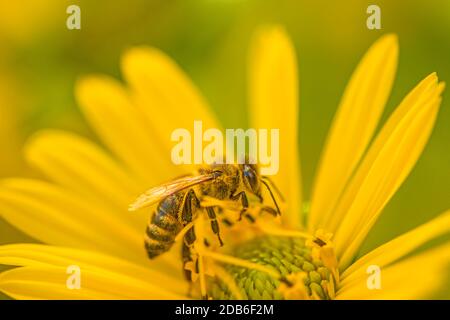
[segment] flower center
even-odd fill
[[[325,267],[320,255],[315,255],[311,247],[305,244],[305,240],[297,238],[270,236],[262,236],[251,240],[233,249],[231,253],[234,257],[258,264],[277,271],[283,278],[288,280],[288,285],[262,271],[242,267],[229,264],[223,266],[234,280],[244,299],[281,299],[292,298],[297,299],[304,298],[329,299],[334,297],[334,290],[336,283],[333,277],[333,271]],[[226,284],[217,278],[213,278],[208,285],[209,295],[214,299],[236,299]],[[300,287],[301,294],[297,292]]]

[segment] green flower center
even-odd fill
[[[327,292],[327,284],[330,280],[330,271],[323,264],[321,260],[313,259],[311,253],[311,249],[305,246],[305,241],[301,239],[284,237],[265,236],[254,239],[233,249],[230,255],[242,259],[271,268],[279,272],[283,278],[293,273],[304,272],[305,276],[303,280],[307,292],[309,296],[314,295],[322,299],[329,299]],[[243,298],[252,300],[261,299],[284,299],[283,295],[278,289],[281,282],[264,272],[232,265],[223,265],[227,272],[232,276],[240,291]],[[216,278],[209,283],[209,295],[214,299],[235,299],[225,283]]]

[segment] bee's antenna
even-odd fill
[[[270,178],[269,176],[263,176],[260,178],[265,179],[270,183],[277,193],[283,202],[285,202],[285,200],[282,193],[281,192],[276,185]]]
[[[278,214],[281,215],[281,212],[278,205],[276,200],[271,190],[269,185],[266,181],[262,180],[260,181],[265,185],[268,190],[273,201],[276,207],[277,211]]]

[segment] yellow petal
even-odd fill
[[[298,138],[298,90],[297,65],[295,51],[291,42],[283,29],[279,27],[271,27],[262,30],[256,35],[252,45],[249,60],[249,78],[251,127],[266,129],[279,129],[280,141],[279,145],[280,157],[278,174],[272,178],[288,202],[288,211],[282,215],[284,225],[291,228],[297,228],[301,226],[301,185]]]
[[[8,179],[0,182],[0,205],[2,217],[16,227],[33,237],[46,243],[98,250],[140,261],[145,259],[145,252],[143,248],[143,229],[141,234],[117,217],[97,206],[95,202],[90,202],[85,198],[48,183],[26,179]]]
[[[69,289],[66,284],[69,275],[66,273],[67,267],[23,267],[6,271],[0,274],[0,291],[16,299],[56,299],[60,300],[77,299],[99,299],[103,300],[110,299],[118,300],[127,299],[180,299],[184,297],[167,291],[163,289],[156,283],[150,284],[139,279],[121,275],[117,273],[110,273],[105,270],[101,271],[91,270],[81,270],[81,289]]]
[[[376,128],[391,90],[397,66],[398,50],[397,36],[390,34],[380,38],[367,52],[353,74],[343,96],[328,136],[321,160],[312,195],[311,208],[308,224],[310,229],[314,230],[325,226],[330,214],[351,175],[362,156]]]
[[[102,140],[134,173],[137,179],[140,179],[150,187],[173,176],[185,173],[182,168],[173,166],[171,162],[171,155],[164,147],[164,143],[155,133],[154,129],[146,122],[140,109],[130,101],[129,95],[119,83],[110,77],[102,76],[88,76],[79,81],[76,87],[76,96],[83,112],[93,128]]]
[[[341,280],[340,284],[344,286],[349,283],[360,277],[366,277],[366,271],[368,266],[372,265],[376,265],[382,268],[391,264],[402,258],[424,244],[442,235],[450,232],[450,209],[438,217],[392,240],[370,252],[359,259],[348,268],[341,274]]]
[[[106,210],[122,219],[122,223],[132,225],[140,232],[145,228],[145,221],[137,215],[131,215],[127,210],[128,206],[146,186],[139,186],[126,171],[107,154],[88,140],[71,133],[54,130],[46,130],[34,135],[27,144],[25,150],[27,160],[46,174],[52,180],[59,184],[99,205]]]
[[[340,267],[344,268],[349,265],[359,247],[378,217],[383,208],[405,179],[413,167],[427,142],[433,127],[440,104],[440,95],[443,89],[443,84],[438,84],[436,75],[432,74],[423,81],[405,98],[386,124],[369,150],[344,194],[332,216],[326,229],[331,232],[335,232],[335,240],[336,252],[340,260]]]
[[[148,124],[154,129],[157,139],[162,142],[165,147],[165,153],[170,156],[170,151],[174,144],[171,140],[172,133],[175,129],[182,128],[188,129],[193,136],[193,126],[195,120],[201,120],[203,129],[214,128],[221,129],[220,125],[197,89],[191,81],[173,60],[158,49],[149,47],[136,47],[127,51],[122,60],[122,71],[131,88],[137,106],[144,116]],[[187,170],[192,170],[192,166],[182,166]]]
[[[76,265],[80,268],[83,280],[85,271],[91,271],[100,273],[115,278],[127,278],[132,280],[142,282],[144,287],[156,290],[160,289],[164,291],[182,295],[187,292],[187,282],[182,278],[181,268],[174,270],[167,268],[163,271],[158,271],[154,269],[158,263],[154,261],[150,261],[145,265],[140,266],[125,260],[102,254],[91,251],[35,244],[15,244],[0,246],[0,264],[38,268],[63,268],[66,270],[68,266]],[[66,280],[69,275],[65,274]],[[17,280],[23,280],[18,277]]]
[[[340,288],[337,294],[337,299],[419,299],[430,298],[434,291],[442,287],[448,274],[450,259],[450,244],[448,243],[433,249],[412,257],[386,268],[382,268],[380,273],[381,285],[381,289],[369,289],[366,282],[369,275]]]

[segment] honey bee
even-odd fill
[[[219,224],[217,220],[215,207],[201,207],[201,200],[205,195],[221,200],[241,201],[240,219],[245,215],[249,205],[247,193],[254,194],[261,204],[263,200],[261,186],[264,185],[268,190],[276,209],[267,206],[267,211],[276,215],[281,213],[279,207],[270,187],[269,182],[281,197],[280,192],[267,176],[261,176],[256,165],[245,163],[243,164],[214,164],[199,168],[193,176],[185,176],[150,189],[138,197],[134,203],[130,205],[129,210],[134,211],[158,203],[156,208],[146,228],[145,237],[145,247],[148,257],[152,259],[168,251],[174,243],[176,237],[187,225],[192,224],[183,237],[182,257],[184,265],[192,260],[191,249],[196,239],[195,231],[193,223],[201,211],[206,212],[210,221],[212,231],[216,235],[221,246],[223,245],[220,233]],[[190,278],[190,271],[185,270],[186,277]]]

